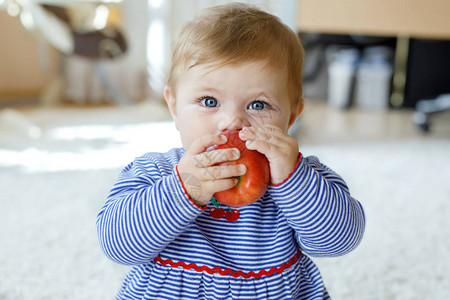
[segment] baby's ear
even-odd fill
[[[176,103],[175,98],[171,90],[168,86],[165,86],[164,91],[164,97],[168,106],[170,112],[174,120],[175,122],[176,120]]]
[[[302,112],[304,107],[304,100],[305,99],[301,98],[296,105],[294,105],[291,111],[291,114],[289,122],[289,127],[295,122],[298,117]]]

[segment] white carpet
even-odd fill
[[[154,123],[131,122],[121,123],[104,117],[99,124],[94,114],[81,125],[69,116],[64,121],[50,122],[46,113],[34,114],[34,120],[42,130],[40,139],[29,139],[23,131],[0,126],[0,299],[112,299],[115,294],[128,267],[120,266],[106,259],[98,246],[95,228],[95,218],[121,167],[137,156],[148,151],[162,151],[178,144],[177,133],[170,122]],[[425,139],[421,141],[408,140],[398,142],[300,147],[304,155],[316,155],[345,178],[354,196],[364,204],[367,218],[367,229],[362,243],[352,254],[337,258],[315,259],[320,268],[326,284],[333,299],[446,299],[450,293],[450,183],[450,140]]]
[[[447,299],[450,294],[450,258],[448,254],[450,247],[450,141],[435,141],[413,142],[401,141],[389,143],[357,145],[347,145],[315,148],[307,149],[315,153],[345,178],[354,196],[363,203],[366,214],[366,229],[363,241],[355,251],[344,257],[315,260],[319,266],[333,299]]]

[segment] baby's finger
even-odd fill
[[[244,136],[249,132],[250,132],[250,134],[253,138],[257,138],[266,139],[271,136],[282,137],[287,135],[285,132],[278,127],[273,125],[264,125],[266,126],[245,127],[244,127],[242,131]]]
[[[222,149],[207,151],[193,156],[196,162],[196,167],[203,168],[215,165],[223,162],[236,160],[240,157],[240,153],[238,149],[234,148],[227,149]]]
[[[211,146],[224,144],[227,140],[226,136],[218,134],[213,134],[215,135],[208,135],[202,136],[194,141],[191,145],[187,151],[188,154],[195,155],[204,152],[207,148],[211,147]]]
[[[204,180],[206,181],[211,180],[215,180],[231,178],[241,176],[245,174],[246,172],[246,166],[242,164],[237,164],[239,165],[234,165],[214,166],[203,169],[203,175],[202,173],[199,177],[200,180]]]
[[[279,145],[285,142],[284,135],[281,131],[275,128],[253,127],[245,127],[241,132],[242,139],[246,141],[246,147],[255,151],[254,147],[249,146],[258,140],[263,141],[267,143],[272,144],[275,146]]]
[[[274,125],[266,125],[262,131],[266,136],[271,135],[272,136],[272,140],[276,143],[284,142],[285,143],[290,143],[292,140],[294,138],[280,128]]]
[[[230,189],[236,185],[238,181],[238,179],[234,178],[228,178],[224,179],[221,179],[212,181],[208,181],[203,183],[203,187],[207,190],[215,191],[212,193],[214,193]]]
[[[276,143],[272,143],[261,139],[253,139],[255,140],[250,140],[246,141],[246,147],[251,150],[255,150],[267,156],[269,156],[269,154],[273,154],[278,152],[279,146],[280,145]]]

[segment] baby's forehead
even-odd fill
[[[181,64],[176,76],[172,77],[170,88],[178,93],[180,87],[187,88],[191,91],[198,90],[209,91],[213,94],[220,94],[210,90],[223,88],[232,89],[245,87],[249,93],[254,94],[254,90],[260,91],[263,85],[265,90],[269,91],[268,94],[273,94],[271,91],[287,90],[288,94],[293,94],[293,87],[290,83],[288,69],[285,65],[281,66],[266,59],[241,60],[230,62],[231,61],[221,60],[199,63],[196,61],[187,66],[183,69]]]
[[[212,64],[198,65],[194,66],[181,77],[178,86],[186,92],[199,93],[209,93],[216,96],[223,95],[232,95],[247,98],[251,98],[256,96],[264,96],[267,98],[279,98],[279,95],[284,95],[289,94],[290,87],[286,84],[287,80],[287,72],[279,73],[283,70],[278,69],[274,70],[268,67],[262,62],[255,61],[253,62],[245,62],[237,64],[230,64],[219,66]]]
[[[200,63],[193,61],[187,66],[186,71],[193,70],[202,72],[205,76],[212,72],[222,69],[226,69],[239,71],[243,68],[254,66],[261,71],[269,70],[270,72],[282,74],[286,74],[287,70],[287,66],[265,59],[254,59],[252,60],[243,60],[231,61],[221,60],[210,62],[206,62]]]

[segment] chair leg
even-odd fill
[[[432,100],[422,100],[417,102],[416,106],[416,110],[413,116],[413,122],[424,132],[430,132],[430,116],[434,114],[449,110],[450,110],[450,94],[443,94]]]
[[[430,131],[429,116],[425,113],[417,111],[413,114],[413,122],[420,128],[422,132],[428,133]]]

